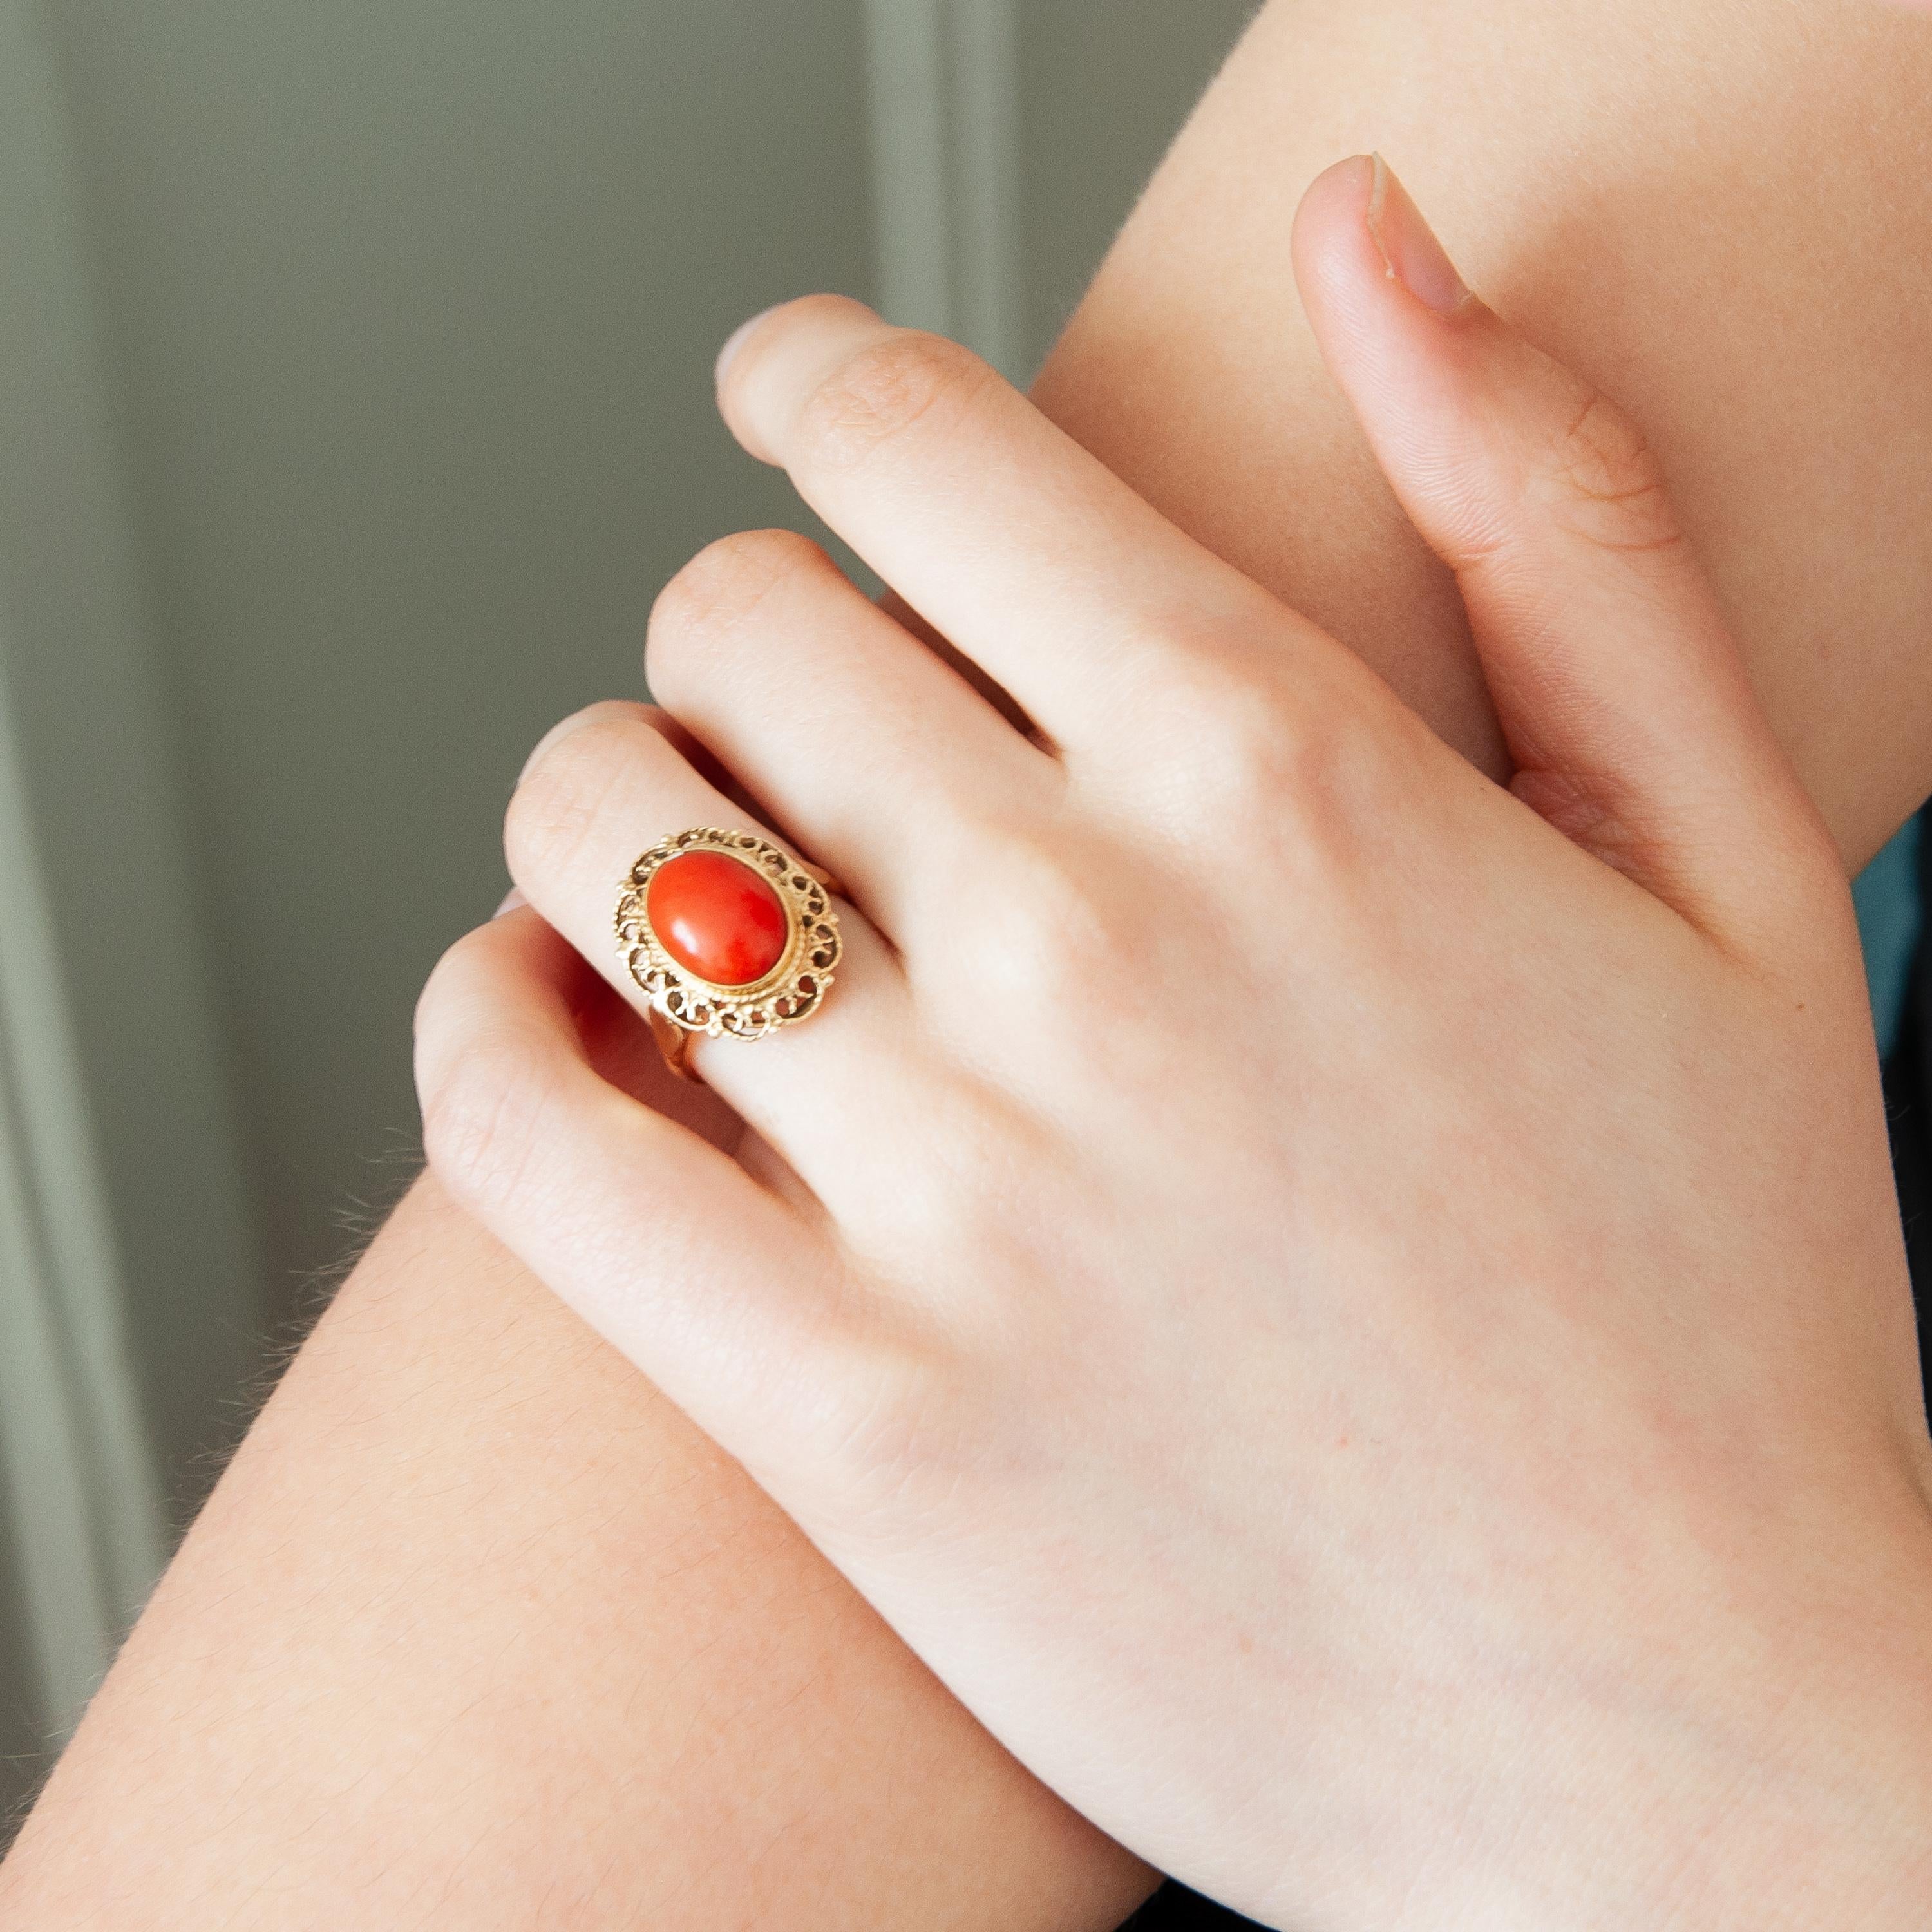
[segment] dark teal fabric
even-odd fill
[[[1873,861],[1854,884],[1854,897],[1864,952],[1880,1059],[1889,1058],[1896,1044],[1921,919],[1918,876],[1922,817],[1915,817]]]

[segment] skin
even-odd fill
[[[1777,730],[1855,870],[1932,789],[1932,684],[1922,669],[1932,573],[1921,506],[1900,479],[1932,470],[1932,189],[1918,164],[1932,82],[1932,24],[1858,0],[1772,8],[1747,0],[1689,10],[1659,0],[1624,6],[1384,0],[1367,8],[1293,4],[1266,8],[1160,174],[1036,389],[1042,407],[1171,518],[1362,655],[1451,742],[1498,774],[1504,752],[1449,576],[1403,517],[1300,316],[1286,237],[1305,185],[1342,154],[1380,149],[1426,205],[1472,284],[1549,352],[1612,395],[1648,434]]]
[[[1407,513],[1456,578],[1515,773],[1507,789],[1480,776],[1347,650],[1174,528],[971,356],[832,298],[763,319],[720,369],[727,422],[1040,728],[1026,734],[789,532],[715,545],[659,601],[649,663],[666,707],[850,886],[841,985],[823,1015],[760,1046],[700,1039],[696,1064],[756,1132],[735,1160],[602,1078],[579,1036],[586,961],[642,1013],[650,1002],[606,924],[635,827],[745,822],[651,719],[606,706],[567,721],[539,747],[511,808],[506,840],[524,908],[454,948],[423,997],[416,1063],[431,1164],[463,1201],[747,1467],[992,1732],[1066,1799],[1146,1858],[1274,1927],[1917,1926],[1932,1864],[1932,1452],[1855,923],[1832,840],[1753,694],[1720,607],[1635,424],[1470,296],[1400,188],[1366,159],[1324,175],[1302,208],[1294,254],[1316,334]]]
[[[220,1486],[0,1876],[0,1916],[20,1926],[410,1924],[450,1898],[440,1922],[521,1927],[554,1922],[558,1843],[588,1840],[574,1923],[1102,1925],[1148,1882],[1132,1860],[1071,1820],[971,1724],[747,1480],[425,1181],[358,1268]],[[1931,477],[1928,217],[1912,171],[1932,72],[1926,28],[1838,6],[1747,10],[1697,1],[1628,8],[1612,46],[1594,8],[1478,0],[1447,42],[1424,9],[1272,8],[1163,168],[1040,386],[1048,410],[1196,534],[1362,650],[1457,743],[1496,760],[1458,604],[1392,500],[1303,336],[1287,283],[1286,203],[1334,154],[1379,142],[1409,167],[1493,302],[1631,404],[1654,434],[1770,712],[1847,854],[1864,851],[1923,789],[1927,743],[1911,650],[1932,620],[1918,519]],[[1694,116],[1678,103],[1684,75],[1706,85]]]

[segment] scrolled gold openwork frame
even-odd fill
[[[653,1030],[675,1072],[688,1073],[684,1059],[692,1035],[700,1034],[750,1042],[811,1016],[824,1002],[843,951],[830,893],[836,881],[754,832],[695,827],[664,838],[641,856],[628,874],[614,916],[616,933],[632,980],[647,997]],[[682,964],[664,948],[650,922],[647,898],[651,879],[662,866],[676,857],[700,850],[721,853],[748,866],[774,890],[786,914],[788,943],[773,969],[756,982],[735,988],[708,981]]]

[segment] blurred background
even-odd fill
[[[731,326],[773,300],[814,288],[847,290],[968,340],[1021,379],[1038,362],[1162,149],[1251,10],[1248,0],[0,0],[0,1808],[30,1789],[302,1316],[411,1172],[417,1131],[407,1071],[410,1006],[437,952],[502,896],[498,823],[524,752],[560,713],[598,697],[638,692],[642,622],[656,588],[699,544],[742,525],[801,520],[784,484],[736,452],[712,415],[710,362]],[[1895,978],[1911,940],[1903,845],[1864,884],[1874,974]]]
[[[502,896],[499,821],[524,752],[559,714],[597,697],[638,693],[643,620],[656,587],[698,545],[736,526],[800,520],[785,485],[735,451],[712,414],[710,362],[731,326],[771,301],[816,288],[848,291],[966,338],[1022,377],[1040,358],[1153,164],[1250,10],[1231,0],[0,0],[0,1806],[29,1788],[308,1300],[408,1175],[417,1132],[407,1066],[412,998],[440,950]]]

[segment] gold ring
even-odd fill
[[[615,929],[632,977],[647,997],[649,1022],[668,1066],[682,1078],[696,1078],[687,1060],[692,1039],[698,1034],[752,1042],[811,1016],[824,1003],[842,949],[830,896],[840,889],[832,877],[755,833],[697,827],[664,839],[642,856],[627,874],[616,908]]]

